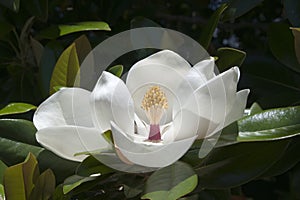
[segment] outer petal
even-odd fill
[[[36,111],[33,118],[33,122],[37,129],[39,130],[43,128],[61,126],[68,125],[72,125],[88,127],[92,127],[93,125],[91,118],[90,110],[89,101],[90,92],[86,90],[79,88],[64,88],[57,92],[51,96],[40,105]]]
[[[96,85],[91,95],[92,118],[95,126],[103,131],[110,129],[110,121],[113,121],[121,127],[123,131],[129,133],[133,133],[134,129],[134,111],[133,102],[130,94],[126,86],[122,80],[112,74],[108,72],[103,72]]]
[[[183,81],[186,74],[191,68],[188,62],[180,56],[173,52],[168,50],[164,50],[150,56],[138,62],[132,66],[128,73],[126,84],[134,100],[135,104],[135,111],[139,117],[143,118],[144,121],[147,121],[143,111],[140,107],[143,98],[148,89],[153,85],[157,85],[161,86],[167,96],[169,107],[172,107],[173,103],[175,89],[177,88],[181,81]],[[165,122],[166,123],[171,121],[171,114],[172,110],[168,108],[167,112]]]
[[[135,143],[128,138],[117,126],[112,123],[112,130],[115,144],[126,158],[133,163],[143,166],[149,167],[153,167],[158,168],[167,166],[175,162],[183,156],[193,143],[197,136],[190,138],[174,142],[166,145],[158,146],[148,146],[140,144]]]
[[[75,161],[81,161],[88,156],[84,155],[74,156],[74,154],[89,151],[93,151],[101,149],[106,150],[111,148],[111,146],[102,136],[100,131],[94,128],[90,128],[71,126],[65,126],[61,127],[52,127],[39,130],[36,134],[37,141],[43,146],[63,158]]]

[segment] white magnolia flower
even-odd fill
[[[125,83],[119,78],[108,72],[103,72],[92,92],[79,88],[66,88],[57,92],[40,105],[35,113],[33,121],[38,130],[36,137],[39,143],[63,158],[76,161],[82,161],[86,156],[82,152],[90,152],[102,162],[115,169],[132,172],[141,171],[150,171],[154,169],[167,166],[173,163],[183,156],[197,138],[210,137],[227,125],[242,117],[249,90],[236,91],[239,77],[239,70],[236,66],[216,76],[214,72],[214,59],[210,58],[200,62],[193,67],[179,55],[169,50],[164,50],[150,56],[136,63],[129,71]],[[111,129],[113,137],[113,143],[108,142],[101,134]]]

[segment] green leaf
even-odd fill
[[[3,179],[4,173],[7,168],[8,167],[4,164],[6,163],[3,163],[0,159],[0,184],[3,184]],[[0,194],[1,196],[1,192]]]
[[[24,162],[7,168],[4,175],[4,183],[5,195],[7,199],[14,200],[24,200],[29,199],[31,191],[33,190],[35,181],[38,177],[39,173],[39,168],[38,170],[37,162],[33,154],[29,153],[29,154]]]
[[[151,175],[147,181],[145,190],[145,194],[141,199],[166,199],[170,200],[173,199],[177,199],[189,193],[194,190],[198,183],[198,178],[194,171],[190,166],[185,163],[178,161],[172,165],[161,169],[155,172]]]
[[[247,116],[238,121],[239,129],[239,135],[237,139],[239,141],[256,141],[275,140],[282,139],[295,136],[300,134],[300,106],[295,107],[279,108],[267,110],[260,113],[254,114],[256,115]]]
[[[46,22],[48,17],[48,0],[28,0],[25,2],[27,3],[23,5],[30,14],[36,17],[44,22]]]
[[[108,71],[118,77],[122,77],[121,76],[123,72],[123,65],[116,65],[108,69]]]
[[[5,199],[5,193],[4,188],[2,184],[0,184],[0,199]]]
[[[37,107],[33,105],[26,103],[11,103],[9,104],[0,110],[0,116],[14,114],[18,114],[27,112],[33,110],[35,110]]]
[[[298,62],[299,64],[300,62],[300,28],[291,28],[292,32],[294,36],[294,43],[295,51]]]
[[[199,40],[201,45],[206,49],[208,48],[212,38],[214,32],[219,22],[221,16],[224,11],[226,10],[227,6],[226,4],[222,4],[214,13],[210,18],[207,24],[201,34]]]
[[[74,84],[77,74],[79,70],[79,62],[78,57],[76,51],[75,43],[73,43],[63,52],[57,62],[53,71],[50,83],[50,94],[52,94],[55,92],[54,88],[55,86],[59,86],[72,87]]]
[[[287,17],[292,25],[295,26],[299,27],[300,25],[300,2],[297,0],[284,0],[282,1],[284,8],[284,12]]]
[[[93,174],[100,174],[102,175],[107,174],[113,172],[114,172],[114,170],[104,165],[98,160],[93,156],[88,156],[84,161],[79,164],[76,170],[76,174],[83,177],[87,177]]]
[[[131,198],[135,197],[140,194],[141,194],[143,190],[140,188],[133,188],[126,185],[123,185],[124,189],[124,194],[126,197],[127,198]]]
[[[285,65],[292,70],[296,72],[300,73],[300,65],[297,60],[294,45],[294,38],[291,30],[290,29],[288,24],[280,23],[272,23],[274,24],[270,24],[268,32],[268,40],[270,48],[273,54],[281,63]]]
[[[40,175],[35,183],[35,186],[32,191],[30,195],[30,199],[43,200],[49,200],[50,198],[53,194],[55,190],[55,177],[53,173],[50,169],[49,169],[45,171]]]
[[[289,144],[289,140],[280,140],[274,141],[248,143],[240,143],[218,148],[216,148],[212,151],[201,161],[200,166],[195,169],[199,177],[199,187],[207,189],[221,189],[235,187],[246,183],[258,177],[271,167],[275,163],[280,159]]]
[[[0,119],[0,138],[4,138],[33,145],[39,145],[37,142],[35,137],[36,129],[31,121],[20,119]]]
[[[63,193],[65,194],[69,193],[69,192],[83,183],[91,181],[96,179],[98,177],[84,177],[76,175],[74,175],[70,177],[65,180],[63,188]]]
[[[82,64],[82,63],[85,58],[92,50],[92,48],[88,39],[85,35],[83,35],[81,36],[74,41],[76,47],[76,51],[78,56],[79,63]]]
[[[48,28],[41,31],[39,37],[41,37],[47,39],[55,39],[58,37],[62,36],[76,32],[85,31],[95,31],[102,30],[109,31],[111,30],[108,24],[104,22],[98,22],[93,21],[89,22],[80,22],[68,25],[60,25],[52,26]]]
[[[239,17],[243,15],[261,3],[262,3],[263,0],[228,0],[228,7],[225,13],[224,14],[223,21],[232,20]]]
[[[246,56],[246,53],[240,50],[239,50],[232,48],[225,47],[223,48],[218,48],[216,56],[218,57],[218,61],[217,59],[216,64],[219,70],[221,71],[225,71],[227,68],[236,66],[240,67],[242,64]]]
[[[18,12],[19,10],[20,4],[20,0],[0,0],[0,4],[6,7],[7,8],[8,8],[14,11],[14,12]]]
[[[1,29],[0,35],[0,39],[4,39],[2,38],[7,35],[9,33],[14,29],[13,25],[12,25],[5,21],[0,21],[0,31]]]
[[[262,112],[263,110],[258,103],[255,102],[251,105],[250,110],[250,115],[252,115]]]

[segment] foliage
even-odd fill
[[[300,131],[300,33],[300,4],[298,0],[285,0],[281,1],[261,0],[186,1],[182,0],[176,2],[168,0],[140,1],[133,0],[125,1],[112,0],[64,1],[32,0],[25,1],[15,0],[8,1],[0,0],[0,107],[0,187],[0,198],[13,199],[177,199],[228,199],[248,197],[255,199],[296,199],[300,197],[299,191],[300,169],[299,165]],[[48,151],[39,145],[35,137],[36,129],[31,121],[33,112],[42,100],[62,87],[71,87],[80,81],[79,66],[94,46],[108,37],[125,30],[143,26],[160,26],[177,30],[192,37],[203,45],[215,59],[220,72],[235,65],[241,67],[241,79],[239,88],[250,88],[251,92],[248,104],[251,114],[224,128],[216,146],[206,157],[199,159],[198,153],[203,141],[196,141],[182,159],[170,166],[160,169],[153,173],[131,174],[116,171],[104,165],[91,156],[80,163],[65,160]],[[153,50],[148,49],[131,52],[117,59],[107,71],[120,77],[136,61]],[[289,184],[290,187],[281,187]]]

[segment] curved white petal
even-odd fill
[[[132,133],[134,130],[134,111],[133,102],[130,94],[126,86],[122,80],[112,74],[108,72],[103,72],[96,85],[91,95],[91,100],[92,116],[93,122],[95,126],[103,131],[110,129],[110,121],[113,121],[121,127],[124,132],[128,133]]]
[[[175,89],[177,88],[181,81],[183,81],[186,74],[191,68],[188,62],[180,56],[174,52],[168,50],[164,50],[150,56],[138,62],[132,66],[128,73],[127,77],[126,84],[134,100],[135,104],[135,111],[139,117],[140,117],[145,121],[147,121],[143,111],[140,106],[143,98],[145,94],[150,87],[154,85],[159,85],[167,96],[169,107],[172,107],[173,103]],[[172,110],[168,108],[166,115],[165,124],[171,121]]]
[[[38,130],[49,127],[52,127],[68,125],[72,125],[88,127],[94,127],[91,118],[91,113],[89,104],[89,100],[90,92],[86,90],[79,88],[64,88],[54,94],[47,99],[39,106],[34,114],[33,119],[34,124]]]
[[[197,136],[167,144],[160,146],[156,145],[152,146],[153,145],[145,146],[147,145],[138,144],[129,139],[116,125],[112,123],[112,131],[114,139],[115,144],[125,157],[130,161],[135,164],[148,167],[152,167],[156,168],[165,167],[173,163],[182,157],[190,147],[193,143]]]
[[[233,107],[232,108],[228,113],[226,117],[226,119],[225,126],[226,126],[235,121],[239,119],[243,116],[244,110],[245,110],[247,101],[248,95],[250,92],[250,90],[248,89],[243,89],[245,90],[238,91],[236,94],[235,102]]]
[[[36,134],[36,138],[39,143],[46,148],[50,150],[59,156],[69,160],[77,161],[81,161],[87,157],[86,155],[81,155],[75,156],[76,153],[79,153],[98,150],[102,149],[104,150],[111,149],[111,145],[106,141],[98,130],[94,128],[90,128],[71,126],[61,126],[59,127],[52,127],[46,128],[39,130]]]

